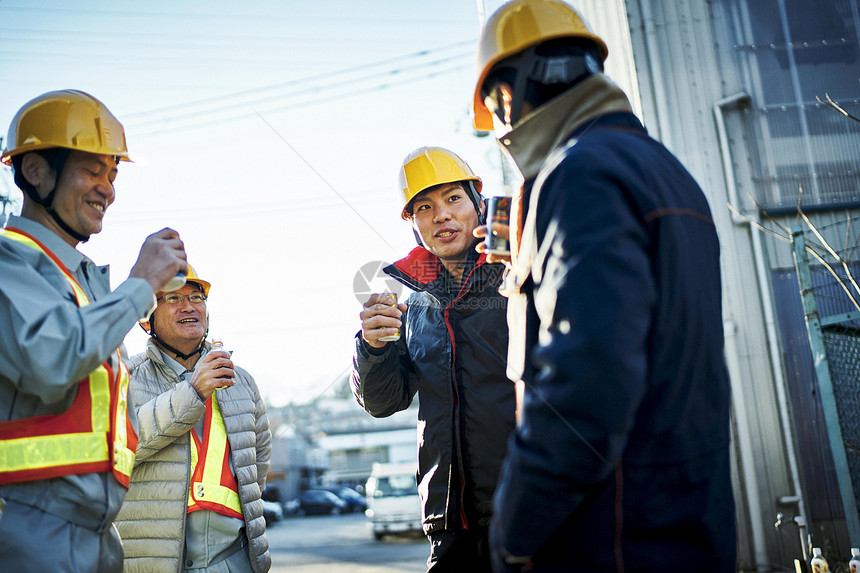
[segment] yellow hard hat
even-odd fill
[[[193,267],[189,263],[188,268],[188,272],[186,276],[186,283],[193,283],[197,284],[202,288],[204,295],[208,297],[209,290],[211,285],[210,283],[200,278],[199,277]]]
[[[474,181],[474,187],[478,194],[482,188],[482,181],[474,173],[467,163],[456,154],[446,149],[438,147],[422,147],[410,153],[404,160],[399,173],[399,186],[404,198],[403,209],[401,215],[403,219],[410,219],[408,208],[413,198],[424,190],[442,184],[463,181]]]
[[[530,47],[552,39],[569,38],[587,39],[595,43],[603,60],[607,59],[608,49],[604,41],[593,33],[589,25],[577,10],[561,0],[511,0],[499,8],[485,23],[479,42],[477,61],[478,76],[472,106],[473,123],[476,129],[483,131],[493,131],[492,113],[485,105],[481,93],[482,86],[493,66],[500,61],[516,54]]]
[[[9,165],[12,157],[32,151],[57,147],[119,157],[122,161],[131,161],[128,154],[124,129],[121,124],[102,102],[87,93],[76,90],[62,90],[45,93],[26,103],[17,113],[10,124],[5,148],[0,159],[4,164]]]
[[[186,284],[193,283],[200,286],[204,295],[208,297],[209,290],[211,285],[209,282],[204,280],[199,277],[193,267],[189,263],[186,278]],[[139,321],[141,328],[148,334],[153,334],[152,329],[153,317],[154,313]],[[208,310],[207,312],[207,333],[208,331]]]

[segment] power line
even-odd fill
[[[386,72],[383,76],[390,76],[386,81],[365,87],[339,86],[323,86],[328,90],[339,87],[345,91],[334,93],[321,97],[315,94],[322,88],[303,90],[308,96],[315,95],[312,99],[298,102],[286,103],[282,101],[296,96],[294,94],[285,94],[281,96],[274,96],[246,104],[232,104],[206,110],[190,111],[183,114],[140,122],[128,121],[125,125],[134,130],[135,135],[149,135],[168,130],[175,131],[181,129],[198,128],[249,117],[260,111],[271,113],[317,105],[386,89],[409,82],[421,81],[462,70],[472,66],[472,62],[459,64],[418,75],[399,75],[395,72]],[[255,110],[253,103],[264,104],[276,99],[284,103]]]
[[[36,14],[41,20],[50,15],[65,16],[78,16],[86,18],[95,16],[106,17],[116,17],[122,19],[134,18],[139,23],[141,19],[152,18],[161,21],[165,18],[184,19],[197,24],[204,20],[220,20],[232,25],[240,20],[260,21],[261,19],[269,22],[276,21],[295,22],[295,16],[274,14],[270,12],[260,13],[251,13],[247,11],[214,13],[210,11],[204,12],[195,11],[191,12],[140,11],[83,9],[77,8],[50,8],[40,7],[36,8],[17,6],[0,6],[0,13],[9,13],[14,12]],[[363,20],[360,16],[348,15],[340,16],[328,13],[324,16],[314,17],[303,14],[300,18],[301,22],[318,22],[328,24],[339,21],[352,26]],[[415,19],[390,17],[386,18],[374,14],[365,20],[377,24],[415,23]],[[432,24],[449,25],[455,22],[449,19],[441,19],[433,20],[422,18],[422,25]]]
[[[247,97],[252,98],[251,104],[264,93],[287,89],[294,90],[297,86],[337,77],[339,83],[344,83],[346,76],[392,64],[400,64],[402,68],[387,69],[356,79],[360,81],[376,77],[399,73],[408,69],[404,64],[410,60],[426,58],[440,52],[467,46],[471,48],[475,41],[458,42],[437,48],[424,50],[379,61],[324,73],[294,80],[287,81],[242,91],[235,92],[221,96],[216,96],[149,110],[142,112],[128,115],[126,119],[134,123],[134,118],[138,116],[148,116],[154,114],[165,114],[175,111],[183,111],[193,107],[201,107],[213,104],[226,107],[225,100],[243,99]],[[437,65],[442,62],[465,57],[472,57],[473,50],[415,65],[410,69],[417,69]],[[268,97],[283,97],[282,93]]]
[[[103,34],[93,38],[80,38],[84,32],[72,31],[54,31],[46,30],[41,34],[20,34],[13,30],[0,28],[0,37],[11,44],[2,53],[8,57],[24,60],[37,56],[52,57],[77,57],[89,47],[92,55],[96,54],[122,56],[116,52],[117,45],[121,44],[126,52],[132,47],[142,50],[135,55],[135,61],[162,59],[152,56],[160,50],[169,54],[175,59],[177,50],[185,52],[196,50],[214,55],[210,59],[215,60],[231,55],[240,56],[245,53],[266,53],[303,50],[310,51],[326,51],[355,48],[359,41],[347,39],[334,40],[325,38],[317,34],[281,36],[233,35],[225,34],[213,35],[183,36],[179,38],[174,33],[149,33],[131,32],[127,34],[111,34],[107,40]],[[390,43],[381,38],[376,42],[360,41],[362,50],[374,47],[390,51]],[[70,44],[74,45],[75,53],[67,51]],[[106,48],[110,49],[109,53],[105,53]]]
[[[254,205],[229,203],[204,207],[197,207],[192,211],[185,212],[182,217],[184,221],[206,220],[218,216],[227,216],[231,218],[248,217],[267,215],[278,215],[306,211],[329,210],[343,205],[343,201],[335,197],[327,197],[311,196],[306,201],[296,200],[277,202],[269,202]],[[112,220],[125,223],[145,222],[149,220],[162,218],[167,215],[176,214],[175,206],[169,205],[162,209],[137,210],[133,212],[113,214]],[[365,204],[378,205],[380,200],[388,199],[391,194],[390,190],[381,188],[373,188],[357,192],[350,195],[350,202],[359,205]]]

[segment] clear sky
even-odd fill
[[[105,216],[105,230],[80,248],[97,263],[110,263],[114,287],[126,278],[145,236],[168,225],[181,233],[192,265],[213,285],[210,295],[211,333],[218,334],[234,352],[234,360],[253,374],[272,405],[306,401],[322,393],[348,371],[361,306],[354,293],[354,277],[367,263],[395,261],[416,245],[409,226],[399,218],[397,172],[404,156],[417,147],[436,144],[457,151],[483,179],[485,195],[501,193],[500,157],[493,137],[475,138],[468,115],[475,78],[475,50],[480,28],[481,2],[465,0],[373,0],[363,1],[251,0],[241,3],[194,0],[127,3],[98,1],[0,0],[0,132],[4,137],[11,118],[23,103],[46,91],[69,88],[85,90],[103,101],[125,126],[130,151],[137,163],[122,165],[116,183],[117,199]],[[10,194],[18,211],[21,199],[7,168],[0,173],[0,195]],[[125,340],[129,353],[142,352],[146,336],[136,327]],[[486,14],[502,2],[486,1]]]

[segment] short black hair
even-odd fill
[[[603,71],[603,59],[598,46],[594,41],[584,38],[577,38],[568,37],[549,40],[537,45],[533,49],[534,56],[545,58],[557,57],[580,58],[584,61],[586,57],[591,57],[597,62],[599,70]],[[481,87],[481,96],[485,97],[490,94],[494,88],[502,82],[514,87],[518,73],[528,73],[532,71],[520,69],[524,51],[495,63]],[[532,79],[527,80],[524,101],[535,107],[542,105],[563,93],[586,78],[589,74],[575,78],[569,82],[561,82],[549,84],[544,84]]]
[[[418,193],[410,200],[405,209],[407,213],[411,216],[413,215],[413,208],[415,200],[424,195],[444,185],[454,184],[458,184],[464,192],[470,192],[466,181],[458,180],[459,181],[454,181],[435,184],[424,189]]]
[[[23,175],[21,170],[24,157],[29,153],[36,153],[42,156],[46,160],[48,165],[55,171],[58,181],[66,162],[71,152],[70,149],[57,147],[37,150],[17,155],[11,157],[15,184],[28,196],[36,202],[40,202],[35,189]]]

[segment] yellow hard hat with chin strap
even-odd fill
[[[479,42],[477,61],[478,78],[473,98],[472,111],[474,127],[481,131],[493,131],[492,113],[485,105],[482,95],[483,84],[491,70],[498,62],[546,41],[567,38],[591,41],[595,44],[604,62],[608,55],[608,49],[604,41],[593,33],[589,25],[577,10],[562,0],[511,0],[500,7],[485,23]]]
[[[30,200],[43,207],[59,226],[77,241],[86,242],[90,237],[73,228],[54,210],[53,202],[57,184],[42,198],[36,189],[20,172],[22,157],[29,152],[39,152],[55,172],[58,182],[70,152],[77,151],[114,157],[116,161],[130,161],[123,126],[104,104],[90,94],[77,90],[60,90],[45,93],[31,100],[19,109],[9,127],[6,148],[0,156],[0,161],[7,165],[14,165],[16,183]]]
[[[98,154],[111,155],[122,161],[130,161],[124,129],[122,125],[103,103],[91,95],[79,90],[59,90],[43,94],[26,103],[16,114],[10,125],[5,149],[0,157],[4,164],[9,165],[12,157],[32,151],[56,147]]]
[[[399,173],[399,187],[402,193],[403,201],[402,218],[406,220],[411,219],[412,215],[411,201],[420,193],[433,187],[446,183],[463,182],[464,186],[480,215],[480,209],[482,181],[472,170],[467,163],[456,154],[446,149],[439,147],[422,147],[410,153],[404,160]]]

